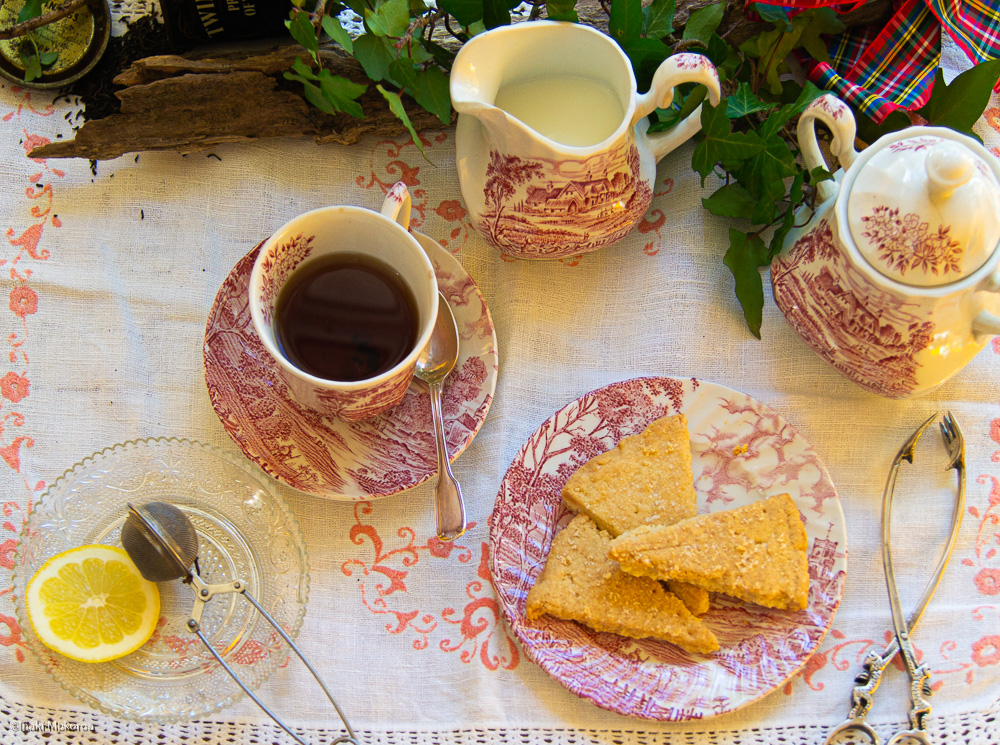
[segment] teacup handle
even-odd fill
[[[411,211],[411,197],[404,182],[400,181],[393,185],[386,195],[381,210],[381,214],[398,223],[405,229],[409,230]]]
[[[632,122],[633,126],[658,108],[665,108],[671,104],[676,86],[686,82],[700,83],[708,89],[708,97],[713,106],[719,103],[721,92],[718,74],[709,59],[701,54],[681,53],[673,55],[662,62],[654,75],[649,91],[639,96]],[[644,135],[657,161],[700,131],[701,127],[701,105],[685,119],[666,132]]]
[[[797,139],[805,164],[810,171],[817,167],[822,167],[832,173],[819,147],[815,131],[815,120],[818,119],[826,125],[834,136],[830,144],[831,153],[836,157],[843,169],[847,170],[858,156],[854,146],[856,135],[856,121],[849,107],[833,95],[825,94],[812,102],[801,115],[797,128]],[[835,182],[827,180],[819,183],[817,189],[821,201],[825,201],[836,196],[839,187]]]

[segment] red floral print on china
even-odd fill
[[[820,87],[832,91],[878,123],[895,109],[915,110],[926,104],[931,92],[934,74],[941,61],[941,34],[943,29],[975,64],[1000,57],[1000,5],[962,0],[894,0],[893,14],[885,27],[865,26],[852,28],[837,36],[828,37],[829,62],[815,60],[803,54],[801,60],[808,71],[810,79]],[[763,0],[762,4],[781,6],[792,15],[808,8],[833,7],[840,12],[852,10],[865,2],[842,3],[831,0],[797,0],[774,2]]]

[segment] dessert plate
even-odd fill
[[[280,482],[313,495],[335,500],[352,501],[385,497],[420,484],[436,473],[436,453],[427,386],[414,381],[399,406],[374,418],[352,424],[325,417],[296,403],[276,370],[276,362],[264,348],[250,321],[247,292],[249,278],[260,244],[236,264],[220,289],[208,318],[204,344],[205,377],[211,403],[227,433],[251,460]],[[498,364],[495,330],[484,297],[458,260],[429,238],[413,232],[433,263],[440,290],[452,308],[460,334],[459,361],[442,390],[445,431],[452,461],[466,449],[482,425],[494,396]]]
[[[839,499],[825,467],[805,439],[777,413],[746,395],[709,382],[662,377],[633,379],[592,391],[559,410],[528,439],[505,474],[490,521],[490,570],[505,618],[530,658],[572,692],[616,713],[650,720],[675,721],[702,718],[728,712],[752,702],[783,684],[805,664],[829,629],[841,596],[846,567],[845,523]],[[544,566],[553,535],[573,517],[561,502],[560,491],[571,474],[585,461],[615,446],[621,438],[641,432],[654,419],[681,412],[688,418],[700,513],[729,509],[769,496],[789,492],[803,516],[809,541],[809,605],[800,612],[772,610],[714,595],[705,622],[718,638],[722,649],[710,656],[692,655],[669,643],[653,640],[634,640],[546,616],[530,622],[525,619],[526,596]]]

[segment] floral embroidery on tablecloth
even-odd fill
[[[45,228],[61,228],[61,222],[53,210],[53,182],[66,174],[43,159],[24,159],[28,168],[23,189],[27,218],[6,226],[4,231],[9,250],[0,255],[0,263],[5,279],[9,278],[7,309],[11,315],[7,342],[6,369],[0,368],[0,456],[7,467],[20,475],[27,493],[25,501],[6,501],[0,508],[0,595],[9,604],[12,591],[11,573],[17,548],[17,538],[31,508],[31,495],[46,488],[43,480],[30,485],[20,469],[24,449],[33,447],[35,440],[25,427],[28,418],[21,407],[30,398],[32,377],[28,345],[31,319],[43,305],[33,284],[35,262],[48,260],[50,253],[40,245]],[[34,117],[48,117],[56,113],[53,104],[38,105],[31,90],[14,87],[10,91],[19,97],[14,107],[0,116],[0,127],[9,126],[15,129],[26,155],[35,147],[48,143],[49,139],[28,130]],[[10,650],[18,662],[25,661],[25,645],[17,619],[0,610],[0,647]]]
[[[457,652],[461,661],[467,665],[478,660],[487,670],[514,669],[519,663],[519,652],[500,619],[500,610],[490,585],[486,543],[469,546],[459,541],[445,542],[433,537],[418,546],[415,530],[405,526],[396,529],[397,545],[391,548],[374,526],[364,521],[372,512],[371,502],[359,502],[354,507],[355,524],[350,529],[350,541],[365,552],[342,563],[342,572],[349,577],[357,577],[361,603],[370,613],[387,618],[385,628],[392,635],[406,634],[411,637],[413,650],[429,649],[434,641],[439,650],[448,653]],[[426,610],[415,607],[408,595],[407,582],[419,582],[419,575],[411,576],[417,566],[428,571],[439,571],[433,565],[440,560],[458,565],[459,572],[465,567],[477,567],[474,577],[466,577],[465,593],[467,600],[461,609],[447,607],[437,610]],[[467,528],[470,534],[476,523],[470,523]]]

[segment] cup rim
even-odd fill
[[[254,330],[261,342],[280,367],[311,385],[340,392],[353,392],[364,391],[388,381],[410,366],[414,365],[418,356],[428,344],[435,325],[438,306],[436,296],[439,292],[433,265],[423,248],[410,232],[397,222],[374,210],[352,205],[333,205],[318,208],[299,214],[275,230],[263,243],[254,264],[248,285],[248,301]],[[293,365],[271,340],[270,335],[261,333],[261,329],[268,326],[255,299],[262,284],[263,262],[279,237],[291,232],[296,224],[309,218],[342,213],[352,213],[390,225],[411,245],[435,282],[434,291],[435,301],[431,303],[431,309],[426,326],[422,328],[409,354],[394,366],[376,376],[356,381],[339,381],[318,377]]]

